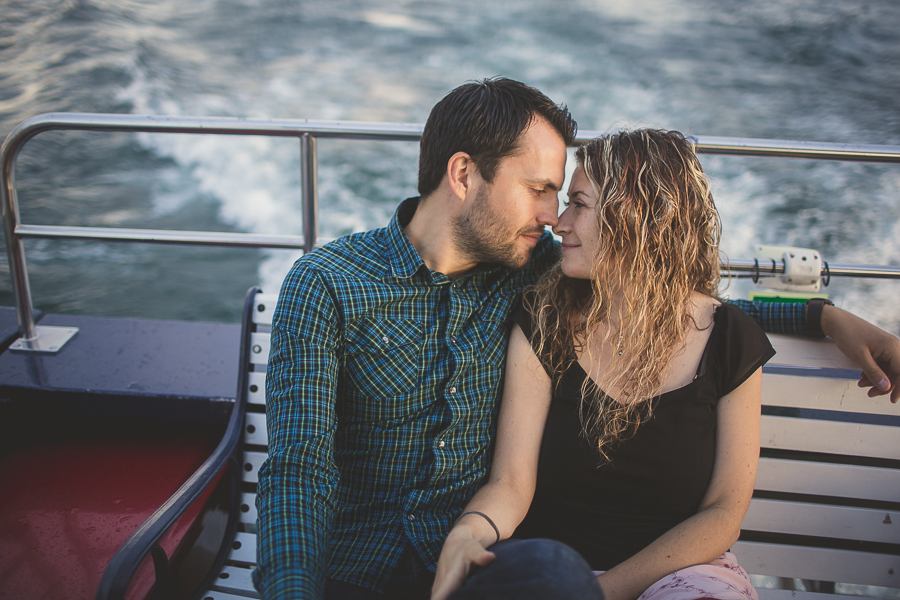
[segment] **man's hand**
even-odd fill
[[[891,402],[896,404],[900,398],[900,341],[894,336],[848,312],[827,304],[823,310],[821,324],[823,332],[833,339],[838,348],[858,366],[862,369],[863,373],[858,383],[858,387],[869,387],[868,396],[873,397],[889,393]]]
[[[431,600],[445,600],[449,595],[463,584],[473,567],[486,565],[494,561],[495,555],[487,550],[463,528],[455,528],[448,536],[442,549],[432,590]]]

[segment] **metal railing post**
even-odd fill
[[[5,143],[0,151],[0,168],[2,168],[2,185],[0,185],[0,198],[7,256],[15,301],[18,325],[21,338],[27,341],[37,338],[35,326],[31,294],[26,265],[23,241],[15,233],[16,228],[20,223],[18,201],[15,186],[15,163],[18,152],[26,140],[22,140],[18,143]]]
[[[301,187],[302,225],[304,241],[304,252],[309,253],[315,249],[318,236],[317,229],[317,151],[316,137],[307,132],[300,137],[301,149]]]

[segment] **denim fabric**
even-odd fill
[[[575,550],[557,541],[545,539],[532,539],[526,540],[510,539],[498,543],[489,548],[497,556],[492,563],[474,572],[461,587],[450,596],[449,600],[602,600],[603,596],[596,578],[588,564]]]

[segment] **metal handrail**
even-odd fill
[[[88,239],[96,240],[300,249],[308,252],[323,242],[317,235],[317,138],[392,141],[419,141],[423,125],[411,124],[203,117],[144,116],[116,114],[51,113],[37,116],[23,122],[9,134],[0,149],[0,204],[20,334],[24,340],[35,340],[36,334],[23,242],[27,238]],[[19,152],[27,141],[38,134],[52,130],[62,130],[247,135],[298,138],[301,149],[301,172],[302,236],[276,236],[227,232],[168,231],[135,229],[42,226],[21,224],[15,182],[15,163]],[[900,146],[865,145],[701,136],[693,136],[698,153],[712,154],[891,163],[900,163]],[[883,276],[900,279],[900,269],[889,267],[867,267],[852,265],[830,265],[829,275]],[[597,131],[581,131],[576,141],[583,142],[603,134]],[[729,261],[733,271],[750,272],[740,261]]]
[[[215,450],[169,499],[129,536],[108,563],[99,582],[96,598],[102,600],[125,598],[128,585],[144,558],[185,512],[203,493],[226,467],[230,467],[232,482],[230,498],[232,506],[228,516],[224,534],[225,543],[221,545],[209,573],[200,589],[208,589],[212,581],[223,565],[230,549],[228,543],[233,539],[238,520],[236,507],[240,497],[240,479],[243,454],[242,436],[248,398],[248,367],[250,363],[251,337],[256,294],[261,290],[253,286],[246,294],[242,315],[237,388],[234,405],[225,431]],[[159,560],[167,561],[163,553]],[[161,583],[157,577],[157,586]]]
[[[819,276],[826,277],[845,276],[863,278],[892,279],[900,279],[900,267],[873,265],[860,265],[823,263]],[[741,260],[729,259],[721,263],[722,270],[738,274],[745,277],[783,275],[785,271],[785,266],[783,262],[772,265],[769,261],[761,263],[754,260]]]

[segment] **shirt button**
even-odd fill
[[[439,449],[440,448],[444,448],[445,444],[446,443],[442,440],[440,440],[437,445]]]
[[[449,390],[450,394],[455,394],[457,390],[458,389],[454,386],[452,386]]]
[[[409,522],[411,522],[415,521],[415,516],[412,514],[408,514],[407,517],[406,517]]]
[[[389,341],[389,340],[388,336],[383,336],[382,339],[383,342],[387,344]]]
[[[452,343],[456,343],[457,339],[456,336],[451,336],[450,339]]]

